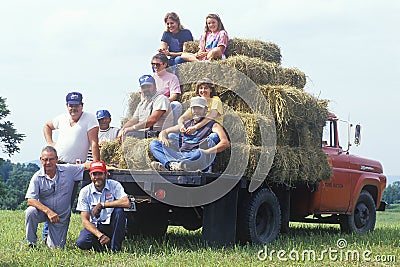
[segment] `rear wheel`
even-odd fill
[[[365,233],[369,231],[373,231],[375,226],[376,220],[376,208],[374,200],[371,195],[368,191],[363,190],[360,194],[352,214],[350,215],[341,215],[340,220],[341,231],[345,233]]]
[[[281,215],[279,203],[274,193],[265,188],[258,191],[251,196],[242,198],[243,202],[239,205],[238,213],[237,236],[239,241],[246,242],[250,242],[263,245],[264,244],[275,240],[280,231],[281,221]]]

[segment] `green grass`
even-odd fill
[[[49,249],[44,244],[40,244],[34,249],[29,249],[25,241],[24,211],[10,211],[0,210],[0,266],[400,266],[400,206],[385,212],[378,212],[377,223],[374,232],[363,235],[347,235],[341,234],[338,225],[327,225],[291,223],[290,233],[281,236],[273,243],[266,246],[248,245],[236,246],[229,248],[218,248],[202,247],[201,242],[201,231],[190,232],[180,227],[169,227],[167,235],[164,239],[158,240],[139,237],[133,240],[125,240],[123,246],[124,251],[120,253],[98,253],[91,251],[82,251],[76,248],[74,243],[81,229],[80,218],[78,214],[73,214],[68,235],[68,239],[65,249]],[[314,250],[318,258],[323,250],[336,249],[338,258],[334,261],[329,259],[328,255],[324,256],[323,260],[310,261],[305,259],[283,261],[278,259],[277,252],[272,254],[272,258],[260,261],[257,256],[258,252],[266,248],[267,252],[283,250],[287,259],[290,252],[300,254],[306,250]],[[361,254],[367,250],[371,251],[371,259],[377,256],[395,256],[396,261],[381,263],[374,262],[345,260],[344,256],[340,259],[340,251],[345,254],[348,250],[357,251]],[[340,250],[337,246],[337,241],[342,238],[346,240],[347,246]]]

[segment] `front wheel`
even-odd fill
[[[369,231],[373,231],[375,226],[376,220],[376,208],[374,200],[371,195],[368,191],[362,190],[360,194],[352,214],[348,215],[341,215],[340,220],[341,231],[345,233],[361,233],[359,234],[365,233]]]

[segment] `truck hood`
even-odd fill
[[[379,162],[375,160],[368,159],[353,155],[351,155],[350,158],[350,168],[356,170],[368,172],[379,173],[379,174],[383,173],[383,168],[380,162]]]

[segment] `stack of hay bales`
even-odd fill
[[[257,40],[247,40],[235,38],[230,40],[226,52],[227,59],[207,62],[181,64],[178,69],[182,92],[181,100],[186,108],[188,101],[194,94],[194,87],[197,80],[205,77],[209,78],[215,82],[218,94],[224,104],[224,125],[232,144],[231,148],[217,155],[213,169],[214,173],[227,171],[231,174],[236,175],[243,173],[246,177],[251,177],[257,168],[265,162],[259,162],[260,156],[272,164],[270,171],[263,174],[267,181],[293,186],[297,181],[313,183],[330,177],[331,169],[321,148],[322,129],[328,116],[327,101],[318,99],[303,90],[306,83],[306,77],[304,73],[297,69],[282,67],[280,50],[278,46],[274,44]],[[127,164],[117,158],[119,153],[124,150],[120,147],[116,152],[116,145],[112,143],[102,147],[102,155],[107,163],[118,163],[122,166],[135,167],[139,169],[148,169],[151,153],[140,151],[135,152],[138,146],[129,139],[131,154],[139,153],[147,155],[141,164]],[[129,105],[128,119],[134,111],[141,97],[136,93],[132,93]],[[198,49],[198,42],[188,42],[187,51],[195,53]],[[238,152],[242,152],[247,164],[239,157],[231,157]],[[266,99],[270,108],[265,109],[262,99]],[[229,164],[234,168],[226,169],[230,158],[234,163]],[[115,155],[114,162],[110,161],[112,157],[104,155]],[[128,143],[124,143],[121,147],[128,147]],[[253,99],[250,106],[248,99]],[[247,102],[242,96],[246,94]],[[271,134],[263,135],[262,132]],[[239,129],[242,124],[243,130]]]

